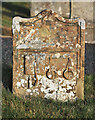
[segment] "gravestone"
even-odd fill
[[[18,95],[26,95],[41,96],[45,98],[51,98],[56,100],[60,100],[64,101],[71,100],[78,98],[84,99],[84,65],[85,43],[85,21],[82,19],[65,19],[59,15],[55,12],[50,10],[43,10],[43,11],[39,13],[34,17],[27,19],[19,17],[14,17],[13,20],[13,26],[12,24],[13,32],[13,92]]]

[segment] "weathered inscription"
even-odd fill
[[[83,67],[84,61],[84,55],[85,41],[84,43],[85,38],[84,27],[85,23],[83,19],[65,19],[53,11],[49,10],[44,10],[34,17],[29,19],[18,17],[13,18],[13,72],[13,87],[14,93],[18,94],[19,95],[39,95],[46,98],[50,98],[64,101],[69,100],[73,100],[79,97],[79,98],[83,99],[84,97],[84,65]]]

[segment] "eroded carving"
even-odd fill
[[[44,10],[38,14],[34,17],[29,19],[19,18],[21,17],[15,17],[13,20],[13,37],[14,35],[13,44],[13,63],[14,61],[13,68],[13,86],[15,93],[24,95],[39,95],[46,98],[51,98],[65,101],[69,99],[73,100],[80,96],[80,98],[83,98],[83,89],[84,66],[82,66],[84,61],[84,29],[84,25],[86,24],[80,24],[81,20],[77,19],[65,19],[53,11],[49,10]],[[79,86],[82,82],[82,86],[80,88]],[[80,89],[80,92],[78,92],[78,89]],[[82,81],[79,83],[77,82]]]

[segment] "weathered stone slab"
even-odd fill
[[[13,87],[14,93],[18,94],[19,95],[39,95],[45,98],[50,98],[65,101],[69,99],[69,100],[73,100],[77,98],[77,97],[83,99],[84,97],[84,62],[85,40],[85,21],[82,19],[65,19],[53,11],[49,10],[45,10],[36,15],[36,16],[29,19],[18,17],[13,18],[13,27],[12,25],[13,31]]]

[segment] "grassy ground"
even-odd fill
[[[2,34],[5,35],[12,35],[11,30],[12,25],[12,21],[13,17],[18,16],[24,17],[27,18],[28,17],[29,19],[30,15],[30,3],[28,2],[3,2],[2,5],[2,27],[4,27],[2,30]]]
[[[46,99],[38,97],[32,97],[28,96],[27,98],[16,97],[18,96],[14,95],[9,91],[4,88],[3,87],[2,100],[2,114],[3,118],[81,118],[81,119],[85,118],[94,119],[95,117],[93,109],[94,109],[94,105],[93,107],[94,101],[93,99],[94,97],[93,82],[95,79],[94,75],[89,75],[91,76],[85,76],[85,99],[84,101],[80,100],[78,100],[74,102],[65,102],[55,101],[51,99]]]

